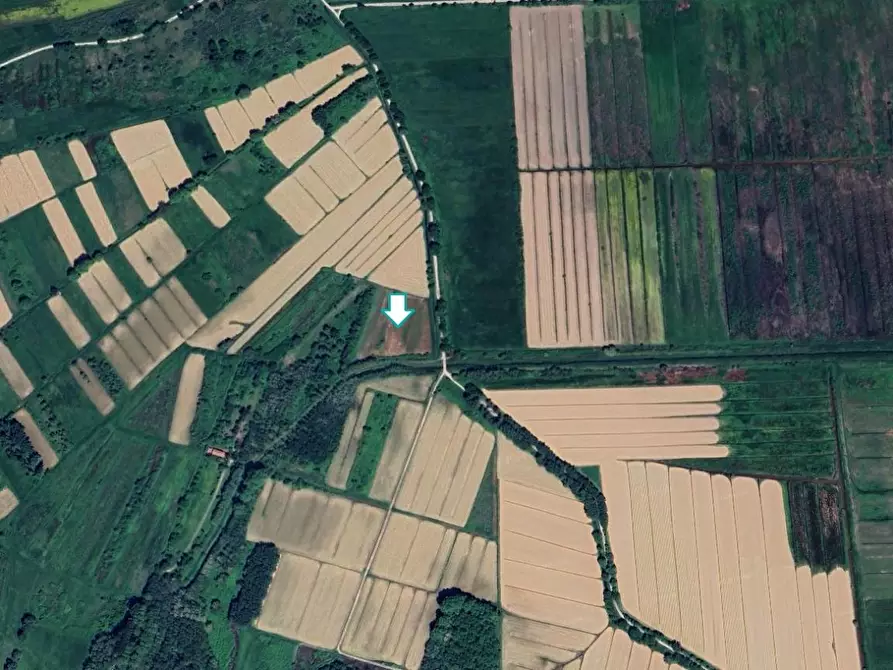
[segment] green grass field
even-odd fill
[[[346,490],[365,496],[369,493],[380,460],[389,431],[393,422],[398,400],[396,396],[383,393],[374,393],[370,410],[363,428],[356,456],[347,481]]]
[[[435,199],[435,216],[443,223],[439,257],[450,335],[457,348],[519,347],[524,345],[523,273],[520,243],[519,193],[513,124],[510,51],[507,8],[493,7],[431,7],[346,11],[345,15],[372,44],[393,90],[393,99],[406,116],[409,139],[421,168],[425,171]]]

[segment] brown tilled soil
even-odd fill
[[[378,305],[371,318],[357,353],[357,358],[362,359],[371,356],[396,356],[406,354],[425,354],[431,352],[431,333],[428,300],[412,296],[408,296],[407,307],[416,311],[401,328],[397,328],[381,313],[381,309],[386,308],[388,301],[387,292],[382,291]]]

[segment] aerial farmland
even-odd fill
[[[20,0],[0,8],[0,649],[4,670],[371,670],[882,670],[893,667],[893,456],[891,230],[890,1],[843,0],[566,3],[309,0],[200,0],[194,4]]]

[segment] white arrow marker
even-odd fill
[[[407,295],[403,293],[390,293],[388,299],[388,307],[381,310],[384,315],[398,328],[402,326],[406,321],[415,311],[415,309],[407,309],[406,305]]]

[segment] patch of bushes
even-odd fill
[[[279,561],[279,551],[273,543],[257,543],[253,548],[247,559],[240,581],[240,588],[236,596],[230,604],[229,615],[230,620],[241,625],[248,625],[260,614],[263,601],[272,579],[273,573]]]

